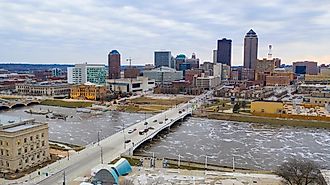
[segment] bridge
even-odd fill
[[[65,178],[68,184],[77,183],[78,179],[85,176],[90,176],[90,170],[94,167],[101,163],[108,163],[119,157],[123,154],[132,154],[134,150],[142,144],[155,137],[160,132],[165,129],[167,129],[177,122],[182,120],[186,117],[191,115],[193,110],[202,104],[202,100],[212,92],[210,90],[209,92],[196,97],[187,103],[178,105],[177,107],[173,107],[168,110],[128,127],[119,132],[104,139],[97,143],[91,144],[81,151],[47,166],[39,170],[17,180],[9,181],[5,181],[4,184],[38,184],[42,185],[63,184],[63,179]],[[154,128],[142,133],[141,132],[150,127]],[[47,176],[44,174],[50,174]]]
[[[40,104],[41,101],[40,100],[32,99],[33,100],[27,99],[14,100],[2,99],[0,97],[0,110],[7,109],[9,109],[19,107],[27,106],[35,104]]]

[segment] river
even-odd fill
[[[190,160],[205,163],[206,154],[208,157],[208,163],[219,164],[219,165],[232,166],[233,155],[235,160],[235,166],[256,169],[272,170],[286,160],[290,158],[302,157],[312,159],[317,162],[328,168],[330,167],[330,135],[329,130],[323,129],[284,127],[276,127],[268,125],[245,123],[241,123],[226,121],[197,118],[189,118],[181,124],[171,129],[172,131],[166,135],[162,135],[151,143],[147,144],[135,151],[136,154],[152,155],[149,152],[154,152],[156,157],[167,157],[177,159],[179,154],[182,156],[182,160]]]
[[[17,108],[4,111],[0,111],[0,116],[7,116],[19,118],[24,119],[33,118],[37,121],[48,122],[49,128],[49,139],[51,140],[74,144],[81,145],[85,145],[89,144],[98,140],[98,131],[100,131],[100,139],[105,138],[119,131],[123,128],[123,124],[126,127],[133,124],[152,116],[149,114],[127,113],[123,112],[111,111],[105,112],[100,115],[93,115],[86,113],[76,112],[76,109],[51,106],[37,105],[33,105],[33,106]],[[29,114],[23,111],[28,109],[41,110],[49,110],[55,113],[59,113],[69,115],[68,119],[65,121],[61,119],[49,119],[44,115]],[[70,116],[74,116],[71,118]]]

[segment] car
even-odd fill
[[[129,135],[130,134],[136,131],[138,129],[134,128],[136,129],[132,129],[128,130]]]
[[[144,125],[148,125],[148,122],[145,122]]]
[[[143,135],[144,133],[144,131],[139,131],[139,135]]]
[[[127,143],[131,142],[131,140],[125,140],[125,143]]]
[[[180,115],[182,112],[183,111],[179,111]]]
[[[154,127],[148,127],[149,130],[154,130]]]
[[[144,131],[146,133],[150,130],[147,128],[145,128]]]
[[[167,121],[169,119],[167,118],[164,120]]]
[[[161,122],[160,120],[159,124],[163,124],[162,120]]]
[[[181,110],[184,112],[185,110],[186,109]]]
[[[152,121],[155,122],[157,122],[157,120]]]

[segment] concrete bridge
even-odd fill
[[[24,99],[18,100],[14,100],[0,99],[0,110],[6,109],[10,109],[18,107],[22,107],[31,105],[36,104],[40,104],[41,101],[39,100],[32,100]]]

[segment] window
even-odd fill
[[[28,163],[28,158],[26,158],[25,161],[25,163]]]
[[[41,137],[43,138],[44,137],[44,133],[41,133]]]
[[[27,148],[25,148],[24,151],[26,154],[28,152]]]
[[[32,144],[30,147],[31,152],[34,148],[34,146]]]
[[[21,154],[22,149],[20,147],[18,150],[18,155],[22,155]]]
[[[17,145],[20,145],[21,144],[21,140],[19,138],[17,141]]]
[[[9,150],[6,150],[6,155],[9,156]]]
[[[24,138],[24,143],[28,142],[27,141],[27,138]]]
[[[46,145],[45,144],[44,140],[43,142],[42,140],[42,146]]]
[[[1,139],[0,141],[0,145],[4,144],[3,143]]]
[[[39,134],[37,134],[36,137],[36,139],[39,139]]]
[[[33,139],[33,136],[30,136],[30,141],[34,140]]]

